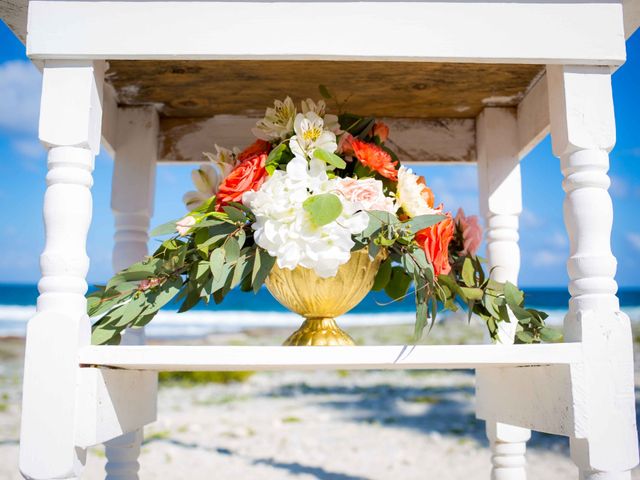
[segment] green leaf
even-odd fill
[[[247,219],[243,211],[235,207],[228,205],[222,208],[228,216],[230,220],[236,223],[246,223]]]
[[[473,263],[469,257],[464,259],[462,270],[462,277],[463,281],[467,287],[475,287],[475,271]]]
[[[381,263],[375,278],[372,290],[379,291],[385,288],[389,281],[391,277],[392,269],[392,262],[390,258],[388,258]]]
[[[131,328],[141,328],[147,325],[156,316],[157,312],[153,312],[153,313],[147,315],[143,315],[136,319],[134,323],[132,324]]]
[[[232,237],[228,237],[224,244],[225,257],[227,262],[235,262],[238,258],[240,254],[240,246],[236,238]]]
[[[483,291],[479,288],[475,288],[461,287],[461,289],[465,297],[469,300],[481,300],[483,295]]]
[[[418,266],[422,270],[426,270],[431,268],[431,265],[426,256],[425,251],[419,248],[415,248],[411,253],[412,257]]]
[[[145,303],[149,306],[145,308],[145,314],[147,315],[153,312],[156,312],[172,300],[178,293],[182,285],[182,281],[181,277],[172,277],[166,281],[160,286],[145,292]]]
[[[346,166],[346,162],[340,157],[335,154],[319,148],[314,149],[313,157],[319,159],[327,164],[340,169],[344,169]]]
[[[411,232],[415,234],[419,231],[432,226],[440,222],[446,218],[446,216],[434,214],[435,215],[423,215],[417,216],[403,223],[402,225],[408,228]]]
[[[150,233],[149,232],[150,237],[163,236],[169,234],[177,234],[176,228],[177,220],[172,221],[168,222],[161,225],[152,229]]]
[[[265,167],[270,176],[279,167],[279,165],[284,163],[292,156],[287,143],[281,143],[270,152],[267,158],[266,162]]]
[[[246,239],[246,233],[244,229],[242,229],[238,232],[237,237],[237,241],[240,248],[241,248],[244,246]]]
[[[318,86],[319,90],[319,91],[322,97],[327,100],[331,99],[332,97],[328,89],[325,85],[321,84]]]
[[[127,295],[121,293],[114,290],[99,290],[87,296],[87,313],[89,317],[95,317],[103,314],[109,311],[125,301],[128,298]]]
[[[529,322],[535,316],[531,313],[518,305],[513,305],[509,304],[509,308],[513,313],[519,321],[519,323],[524,324]]]
[[[504,295],[507,302],[510,306],[521,306],[524,300],[524,293],[517,288],[516,286],[509,282],[506,282],[504,286]]]
[[[374,259],[376,258],[378,254],[381,249],[380,246],[373,242],[370,242],[367,247],[368,253],[371,258]]]
[[[428,318],[428,306],[426,302],[421,302],[416,304],[416,321],[414,327],[414,342],[419,341],[422,337]]]
[[[342,204],[340,200],[335,194],[329,193],[323,193],[325,194],[313,195],[303,202],[303,207],[309,214],[312,222],[317,226],[322,226],[330,223],[338,218],[342,212]]]
[[[209,262],[209,267],[215,279],[216,278],[221,275],[222,275],[223,271],[223,267],[225,260],[225,250],[222,248],[216,248],[211,254]]]
[[[413,259],[409,253],[404,253],[401,257],[401,264],[404,269],[405,272],[411,275],[415,273],[419,270],[416,264]]]
[[[120,339],[120,333],[118,333],[122,330],[114,327],[104,327],[98,326],[93,329],[91,339],[92,344],[97,345],[111,344],[115,344],[119,343]]]
[[[540,337],[542,341],[547,342],[558,342],[562,340],[563,336],[562,332],[557,329],[549,327],[545,327],[540,330]]]
[[[385,291],[389,297],[395,300],[402,299],[406,294],[411,283],[411,277],[406,273],[402,267],[398,266],[394,266],[391,273],[391,277],[385,288]]]
[[[198,290],[194,288],[193,290],[190,290],[187,296],[184,301],[179,308],[178,313],[182,313],[187,311],[196,306],[199,302],[201,298]]]
[[[485,294],[482,298],[482,304],[490,315],[495,318],[499,318],[499,314],[498,309],[494,302],[496,297],[489,295]]]
[[[251,277],[252,288],[255,294],[260,289],[275,263],[275,258],[270,256],[266,251],[260,248],[257,248]]]
[[[517,339],[521,341],[523,343],[533,343],[534,339],[534,337],[527,331],[518,331],[516,334]]]
[[[236,288],[251,271],[252,266],[248,259],[246,255],[241,255],[236,262],[235,267],[234,265],[233,275],[231,283],[230,288]]]

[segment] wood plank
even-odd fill
[[[317,1],[286,1],[262,2],[230,1],[136,1],[98,2],[89,0],[65,1],[34,0],[30,2],[27,50],[31,58],[150,59],[257,59],[342,60],[468,61],[481,62],[620,65],[625,59],[623,13],[621,4],[616,2],[589,2],[570,0],[561,3],[521,1],[513,2],[433,2],[429,1],[401,2],[347,1],[334,4]],[[321,35],[305,37],[305,25],[322,25]],[[296,36],[296,27],[303,35]]]
[[[393,62],[278,61],[111,61],[107,79],[116,89],[121,105],[155,104],[165,117],[209,117],[222,114],[261,116],[266,108],[273,105],[273,100],[290,96],[296,101],[308,98],[319,98],[318,85],[325,85],[343,104],[342,109],[358,114],[402,118],[473,118],[486,106],[516,106],[532,82],[544,69],[544,65],[512,65]],[[332,101],[328,105],[334,112],[339,109]]]
[[[391,131],[389,145],[398,155],[402,162],[425,164],[438,162],[463,163],[475,161],[475,119],[440,119],[434,120],[382,118],[389,126]],[[202,151],[213,151],[216,144],[230,148],[236,146],[242,149],[254,141],[251,131],[258,118],[242,116],[219,115],[211,118],[203,119],[164,118],[161,123],[160,132],[160,151],[159,158],[164,162],[198,162],[203,160]]]
[[[293,347],[271,346],[96,346],[86,347],[80,352],[79,361],[80,365],[142,370],[173,371],[244,370],[386,369],[464,369],[481,367],[522,366],[579,363],[582,358],[582,345],[578,343],[561,344],[511,345],[362,346],[350,347]]]
[[[534,83],[523,99],[517,107],[517,114],[519,145],[519,159],[523,158],[548,134],[550,129],[548,91],[546,75],[542,74]]]

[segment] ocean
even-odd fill
[[[229,294],[221,305],[200,304],[189,312],[177,315],[178,304],[168,304],[147,327],[147,336],[151,338],[182,338],[199,337],[212,333],[233,332],[251,328],[298,327],[300,318],[284,308],[263,288],[256,295],[235,290]],[[339,320],[343,327],[391,324],[410,324],[414,322],[415,308],[412,296],[398,302],[392,302],[381,292],[372,292],[355,308]],[[25,335],[27,321],[35,312],[35,303],[38,293],[36,285],[14,284],[0,284],[0,337],[15,336],[20,337]],[[527,306],[543,310],[549,314],[548,324],[561,325],[569,299],[568,291],[563,288],[525,288]],[[621,288],[618,293],[622,309],[634,320],[640,320],[640,288]]]

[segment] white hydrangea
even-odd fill
[[[339,179],[328,179],[325,163],[313,158],[310,162],[301,157],[295,157],[287,166],[287,171],[276,171],[261,187],[257,192],[251,191],[244,194],[242,202],[250,208],[256,217],[256,221],[253,226],[255,242],[275,258],[279,267],[292,270],[299,266],[314,270],[322,279],[335,276],[340,265],[349,261],[351,249],[355,245],[351,236],[362,232],[368,226],[368,215],[341,195],[337,195],[343,206],[342,214],[334,221],[319,227],[312,223],[308,214],[303,207],[303,202],[313,195],[334,192],[338,189]]]

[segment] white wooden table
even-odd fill
[[[492,449],[493,480],[525,479],[525,445],[532,429],[571,437],[571,454],[583,480],[630,480],[630,471],[638,462],[630,320],[620,312],[610,238],[613,210],[609,194],[608,153],[616,142],[610,74],[625,61],[625,41],[640,23],[640,1],[466,1],[364,2],[274,1],[153,1],[33,0],[19,0],[1,0],[0,15],[27,46],[28,56],[44,72],[39,137],[49,153],[44,213],[46,244],[42,254],[37,315],[28,324],[19,466],[26,479],[79,479],[87,446],[107,441],[107,479],[136,479],[142,426],[156,419],[157,370],[476,368],[477,374],[477,416],[485,420]],[[101,143],[115,159],[112,204],[116,222],[115,271],[145,256],[153,204],[156,163],[193,161],[214,142],[230,146],[245,144],[256,113],[274,96],[313,96],[320,82],[340,93],[355,92],[351,110],[388,117],[404,162],[478,162],[481,209],[485,218],[488,257],[495,280],[516,282],[519,268],[518,217],[521,212],[520,161],[550,130],[564,179],[564,215],[570,242],[569,270],[571,299],[564,325],[565,343],[549,345],[513,345],[513,329],[502,330],[499,345],[401,346],[322,348],[278,347],[198,347],[144,346],[141,333],[127,333],[121,347],[90,346],[90,325],[84,310],[88,261],[85,245],[92,214],[91,192],[93,163]]]

